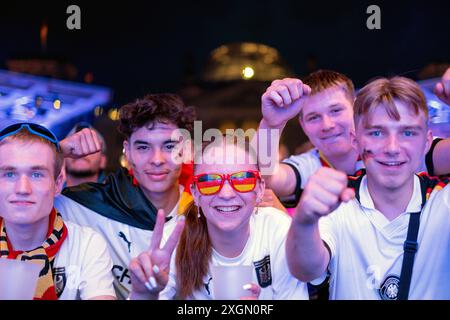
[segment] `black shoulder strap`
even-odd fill
[[[412,274],[415,255],[417,251],[418,246],[417,239],[420,222],[420,212],[411,212],[410,216],[406,242],[405,240],[404,245],[404,254],[401,271],[399,287],[398,300],[408,300],[410,286]]]
[[[410,216],[408,228],[406,241],[404,243],[404,253],[400,277],[399,292],[397,298],[399,300],[408,300],[410,286],[413,269],[415,255],[418,248],[418,244],[417,240],[420,223],[420,215],[423,208],[425,204],[427,196],[427,187],[420,177],[421,183],[421,188],[422,198],[421,211],[415,212],[410,213]]]

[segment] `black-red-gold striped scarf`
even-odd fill
[[[3,219],[0,218],[0,258],[14,259],[22,261],[28,261],[40,265],[42,269],[40,272],[38,282],[34,296],[34,300],[54,300],[58,299],[54,285],[52,270],[52,263],[62,244],[67,236],[67,229],[60,214],[53,208],[49,220],[49,226],[46,240],[41,246],[29,251],[14,251],[11,246],[8,240],[7,233]]]

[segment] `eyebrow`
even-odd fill
[[[134,140],[134,145],[150,145],[150,143],[146,141],[140,140],[136,140],[135,142]],[[178,143],[179,141],[174,140],[170,139],[168,140],[163,141],[163,144],[172,143]]]
[[[418,130],[422,130],[422,127],[418,125],[414,126],[415,125],[411,126],[410,125],[408,126],[402,126],[398,127],[401,129]],[[365,127],[365,129],[384,129],[385,127],[381,125],[373,125],[367,124]]]
[[[340,103],[334,103],[330,105],[327,108],[329,109],[337,107],[342,107],[342,108],[345,106]],[[311,112],[305,114],[304,117],[307,117],[311,115],[317,115],[319,114],[315,111],[311,111]]]
[[[17,170],[15,169],[17,168],[10,166],[2,166],[1,168],[0,166],[0,170],[5,171]]]
[[[304,115],[304,118],[306,118],[312,115],[317,115],[319,114],[315,111],[312,111]]]
[[[335,103],[330,105],[329,104],[328,108],[339,107],[343,107],[345,106],[340,103]]]
[[[49,171],[48,170],[48,168],[47,167],[39,166],[33,166],[32,165],[31,170]]]
[[[133,144],[135,145],[140,144],[149,145],[149,143],[145,141],[141,140],[135,140]]]
[[[17,167],[9,166],[2,166],[4,167],[0,167],[0,170],[3,171],[15,171],[19,169]],[[49,169],[43,166],[33,166],[32,165],[31,170],[44,171],[49,171]]]

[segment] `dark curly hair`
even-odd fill
[[[185,105],[181,97],[175,94],[163,93],[159,94],[150,94],[125,105],[120,108],[119,115],[120,120],[119,127],[119,131],[127,140],[135,130],[140,128],[151,122],[156,121],[164,123],[173,123],[179,127],[188,130],[192,135],[194,122],[196,116],[194,107]]]

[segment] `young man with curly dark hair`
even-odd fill
[[[183,165],[175,160],[174,154],[179,152],[177,147],[181,142],[175,138],[174,131],[182,128],[192,133],[195,116],[194,109],[185,105],[179,96],[172,94],[151,94],[121,107],[119,130],[125,139],[123,145],[125,154],[130,169],[122,169],[106,178],[105,184],[89,183],[66,189],[56,200],[55,206],[65,213],[65,218],[81,225],[86,225],[99,231],[107,239],[114,264],[112,271],[115,277],[115,288],[119,299],[127,297],[131,288],[130,275],[128,267],[130,260],[147,248],[152,236],[158,210],[163,209],[166,214],[166,227],[175,226],[177,220],[186,208],[187,203],[183,197],[183,188],[179,180]]]

